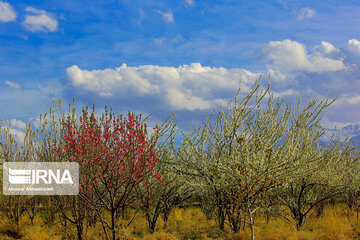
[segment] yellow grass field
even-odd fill
[[[346,208],[336,207],[327,208],[322,216],[318,218],[312,217],[307,221],[301,231],[297,231],[291,224],[287,223],[280,219],[272,218],[268,224],[260,217],[258,217],[256,227],[256,239],[261,240],[349,240],[360,239],[360,225],[357,221],[355,213],[346,213]],[[217,228],[214,220],[207,220],[199,208],[192,207],[185,209],[176,208],[171,215],[166,229],[163,228],[163,220],[159,219],[155,233],[150,235],[147,231],[147,222],[139,212],[129,227],[119,227],[119,239],[175,240],[178,239],[224,239],[245,240],[250,238],[248,229],[242,230],[238,234],[233,234],[228,230],[224,232]],[[5,240],[15,239],[34,240],[52,240],[71,239],[66,234],[74,239],[76,235],[75,228],[69,223],[66,229],[57,221],[51,226],[45,225],[40,213],[35,220],[34,225],[31,225],[30,220],[25,216],[21,224],[20,232],[15,235],[15,227],[11,225],[3,219],[0,224],[0,239]],[[85,239],[92,240],[105,239],[100,223],[95,226],[85,228],[86,235]],[[131,217],[129,212],[123,224]]]

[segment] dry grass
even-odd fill
[[[257,240],[349,240],[360,239],[360,224],[357,223],[356,215],[351,213],[351,216],[347,216],[343,210],[339,206],[334,208],[327,208],[322,216],[318,218],[312,217],[306,222],[301,231],[297,231],[294,226],[284,222],[280,219],[272,219],[268,225],[264,220],[259,219],[258,223],[255,229]],[[249,239],[249,232],[247,231],[246,233],[242,232],[234,235],[234,239]]]
[[[125,228],[119,226],[118,234],[122,240],[138,239],[155,240],[176,240],[201,239],[208,240],[212,239],[235,240],[245,240],[250,238],[248,229],[235,234],[231,234],[229,229],[225,232],[220,231],[213,220],[208,220],[198,208],[189,208],[187,209],[177,209],[170,215],[166,230],[163,228],[164,224],[160,218],[155,233],[150,235],[147,231],[147,223],[141,214],[137,214],[135,220],[129,227]],[[257,219],[255,230],[256,240],[349,240],[360,239],[360,225],[356,218],[356,214],[347,215],[340,207],[326,208],[324,215],[318,218],[313,217],[308,220],[301,231],[298,231],[292,226],[279,219],[272,218],[269,224],[261,218]],[[16,227],[4,221],[0,221],[0,239],[7,240],[13,239],[36,240],[58,240],[65,239],[64,232],[64,228],[58,223],[52,226],[45,225],[41,218],[37,217],[33,226],[26,217],[21,223],[21,229],[19,233],[15,235]],[[91,240],[105,239],[100,223],[95,226],[91,227],[86,230],[86,239]],[[74,227],[70,225],[67,229],[68,234],[75,236],[76,232]],[[131,218],[132,213],[129,213],[126,221]]]

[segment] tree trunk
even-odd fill
[[[251,240],[255,240],[255,236],[254,225],[253,223],[250,224],[251,234]]]
[[[145,215],[146,215],[146,219],[148,223],[148,229],[150,234],[153,234],[155,232],[156,224],[158,217],[160,213],[161,212],[157,210],[159,209],[156,209],[154,215],[152,216],[147,208]],[[166,223],[167,222],[164,222],[164,226]]]
[[[64,223],[64,228],[65,236],[67,237],[68,236],[67,229],[67,219],[64,215],[63,217]]]
[[[156,224],[152,221],[149,221],[148,224],[149,228],[148,229],[150,234],[153,234],[155,232],[155,228]]]
[[[320,202],[319,204],[317,204],[315,209],[316,213],[316,217],[318,218],[323,215],[326,204],[325,201]]]
[[[266,224],[268,225],[270,221],[270,215],[268,212],[266,215]]]
[[[296,220],[297,220],[297,224],[296,225],[297,231],[300,231],[303,224],[304,218],[304,216],[300,214]]]
[[[83,228],[82,223],[78,223],[76,226],[77,230],[77,236],[78,238],[76,239],[81,240],[83,239]]]
[[[116,240],[116,234],[115,219],[116,221],[115,217],[116,211],[112,209],[111,212],[111,228],[112,236],[112,240]]]
[[[218,209],[218,221],[219,229],[223,231],[224,229],[225,231],[225,214],[223,208],[222,210],[222,206],[221,205]]]
[[[249,225],[251,232],[251,240],[255,240],[255,236],[254,223],[254,213],[250,211],[252,210],[249,208],[248,207],[249,221]]]
[[[168,213],[163,212],[164,227],[162,228],[167,229],[168,214]]]
[[[20,210],[18,204],[16,208],[15,218],[14,218],[17,229],[17,232],[21,231],[20,230]]]
[[[17,233],[21,232],[20,231],[20,224],[19,217],[17,216],[15,216],[15,221]]]
[[[228,209],[227,211],[227,215],[230,226],[233,232],[233,233],[237,233],[240,229],[241,225],[241,216],[240,212],[237,212],[236,209]]]

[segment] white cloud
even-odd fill
[[[10,122],[11,126],[18,129],[24,130],[26,129],[26,125],[23,121],[15,119],[11,119]]]
[[[277,92],[272,92],[273,96],[277,98],[282,98],[288,96],[299,96],[300,94],[300,93],[292,89],[288,89],[283,91]]]
[[[166,99],[170,102],[168,103],[176,109],[174,110],[186,109],[191,111],[196,110],[205,110],[211,108],[211,101],[208,101],[197,96],[192,96],[192,94],[189,94],[183,91],[173,88],[168,88],[166,95]]]
[[[30,120],[30,122],[32,125],[33,126],[36,128],[39,128],[41,126],[40,117],[32,117],[28,120]]]
[[[348,41],[347,45],[347,49],[352,53],[356,55],[360,55],[360,41],[359,41],[355,39],[352,39]]]
[[[279,71],[280,70],[269,69],[270,79],[271,77],[272,81],[278,82],[282,82],[287,81],[287,75]]]
[[[358,111],[360,103],[360,96],[357,92],[357,94],[348,94],[337,99],[336,100],[329,108],[326,112],[327,123],[326,124],[331,126],[331,122],[336,122],[338,127],[341,127],[348,124],[352,123],[359,122],[360,116],[360,112]]]
[[[326,55],[327,54],[336,53],[340,51],[340,50],[334,47],[331,43],[324,41],[322,41],[320,46],[316,46],[314,49],[315,51],[319,51],[321,53]]]
[[[17,143],[21,145],[24,143],[24,139],[26,134],[26,125],[23,121],[15,119],[11,119],[10,121],[10,125],[11,125],[10,129],[7,129],[6,124],[3,123],[3,124],[0,128],[2,128],[2,131],[8,131],[14,138]]]
[[[316,13],[315,9],[307,8],[302,8],[297,15],[297,19],[300,20],[302,20],[306,18],[310,18],[314,16]]]
[[[40,31],[47,32],[52,32],[57,31],[58,23],[56,19],[44,10],[38,10],[34,8],[28,6],[25,10],[29,13],[33,14],[31,15],[26,15],[23,24],[25,28],[29,31],[34,32],[42,32]]]
[[[185,2],[191,6],[195,5],[194,4],[194,1],[192,0],[185,0]]]
[[[5,81],[6,84],[11,87],[14,88],[20,89],[21,87],[21,85],[17,83],[10,81]]]
[[[170,10],[167,12],[163,12],[159,10],[157,11],[161,16],[162,14],[162,17],[165,23],[174,23],[174,17],[172,11]]]
[[[360,104],[360,95],[355,95],[351,96],[345,96],[340,98],[335,101],[333,105],[335,106],[339,106],[345,104]]]
[[[24,143],[24,139],[26,135],[24,131],[22,130],[11,128],[9,131],[10,134],[13,135],[13,136],[17,143],[21,145],[22,144]]]
[[[13,8],[10,4],[6,2],[1,2],[0,0],[0,21],[5,22],[15,21],[16,17],[17,17],[16,13]]]
[[[86,70],[81,70],[76,64],[66,69],[67,81],[77,90],[90,92],[99,96],[108,98],[117,99],[121,98],[128,101],[130,97],[141,98],[146,98],[145,101],[155,101],[147,103],[161,102],[165,108],[172,110],[202,110],[211,108],[218,101],[223,97],[228,99],[230,91],[232,96],[239,85],[240,78],[242,81],[242,90],[248,91],[255,79],[259,77],[259,74],[252,73],[246,70],[237,68],[229,69],[203,66],[199,63],[193,63],[190,65],[184,65],[177,67],[164,67],[152,65],[147,65],[136,67],[129,67],[124,64],[119,67],[114,69],[94,70],[90,71]]]
[[[273,63],[267,66],[271,69],[276,70],[281,72],[286,71],[300,71],[318,73],[333,71],[345,70],[346,68],[343,62],[343,59],[334,59],[322,56],[321,52],[315,52],[312,54],[307,53],[306,47],[297,42],[288,39],[281,41],[272,41],[265,45],[261,50],[260,59],[264,61],[270,61]],[[330,46],[325,43],[322,47],[329,51]]]
[[[263,47],[260,52],[260,59],[265,61],[272,80],[272,89],[275,90],[274,95],[284,97],[286,101],[295,102],[299,92],[302,92],[305,97],[312,95],[319,95],[324,98],[328,90],[328,96],[333,97],[341,94],[334,103],[326,110],[325,115],[328,121],[327,125],[332,125],[342,123],[351,123],[359,121],[360,117],[359,107],[360,103],[360,68],[358,67],[360,63],[359,58],[354,58],[350,52],[356,55],[360,56],[360,41],[351,38],[345,47],[349,51],[344,51],[344,48],[337,48],[329,42],[323,41],[309,52],[306,50],[306,46],[294,41],[287,40],[275,42],[270,42]],[[297,91],[294,92],[288,89],[293,89]]]

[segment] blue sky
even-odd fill
[[[245,93],[262,73],[265,80],[270,72],[273,93],[290,100],[298,97],[300,93],[324,95],[328,89],[331,97],[339,96],[337,102],[328,109],[323,123],[331,127],[360,122],[360,3],[356,1],[289,1],[281,0],[266,1],[254,0],[232,1],[192,0],[162,1],[150,0],[94,1],[56,0],[38,1],[0,1],[0,118],[12,119],[14,124],[22,122],[35,121],[39,114],[47,111],[52,101],[60,98],[66,103],[75,98],[80,106],[85,102],[101,107],[106,104],[119,112],[131,110],[146,113],[152,113],[155,118],[163,119],[176,110],[178,120],[182,125],[201,119],[204,112],[208,112],[222,102],[230,100],[234,95],[241,77]]]

